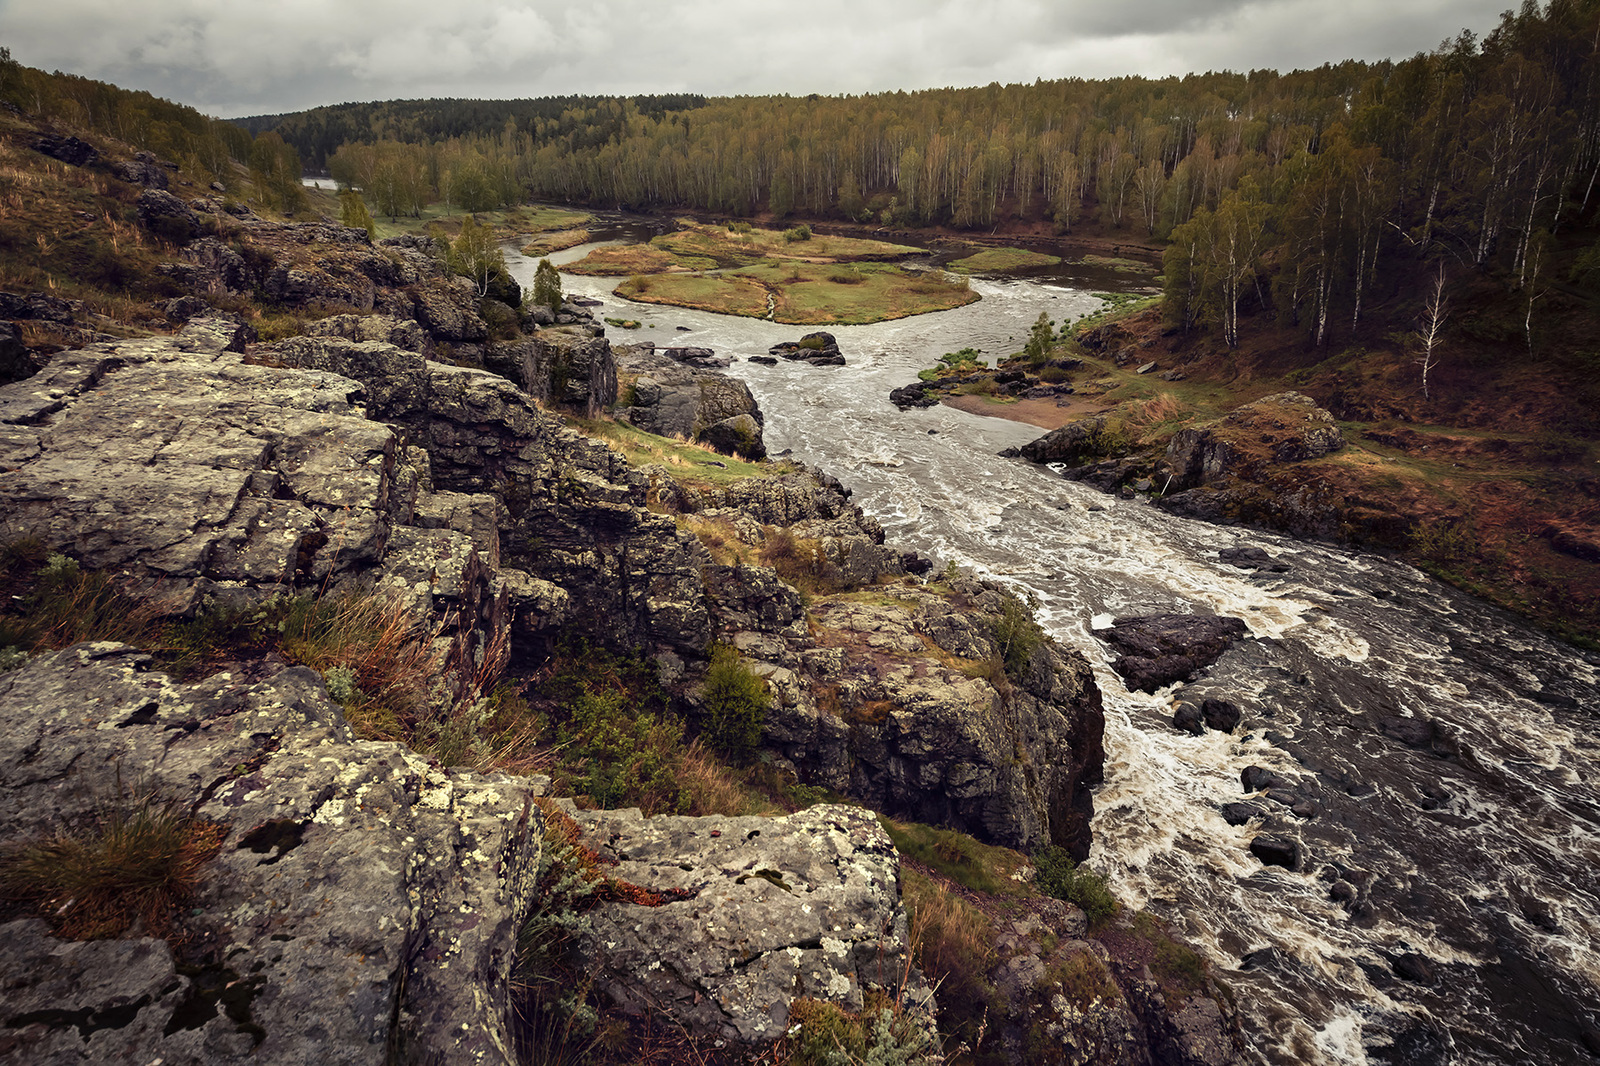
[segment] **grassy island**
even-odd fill
[[[756,229],[743,222],[724,227],[695,224],[642,245],[599,249],[564,269],[577,274],[627,277],[615,291],[626,299],[806,325],[863,324],[953,308],[979,299],[964,280],[937,271],[909,270],[894,261],[920,253],[921,249],[874,240],[813,235],[805,225],[782,231]]]

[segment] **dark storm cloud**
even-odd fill
[[[689,90],[707,93],[837,93],[1129,74],[1160,75],[1212,69],[1291,68],[1350,58],[1402,57],[1433,47],[1465,26],[1487,31],[1506,0],[1192,0],[988,0],[814,0],[804,3],[763,0],[578,0],[480,0],[466,7],[424,0],[268,0],[225,6],[210,0],[0,0],[0,38],[23,63],[99,77],[227,115],[280,111],[349,100],[436,96],[492,97]]]

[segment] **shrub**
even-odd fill
[[[116,794],[101,804],[86,825],[58,831],[44,840],[13,846],[0,855],[0,891],[8,901],[32,907],[62,935],[76,940],[115,937],[140,920],[150,936],[168,936],[175,909],[194,893],[202,865],[219,851],[223,827],[194,818],[190,811],[174,799],[162,799],[153,791],[125,795],[118,779]]]
[[[769,701],[765,683],[746,666],[734,648],[719,644],[714,647],[704,683],[703,696],[708,714],[706,737],[711,747],[736,763],[746,762],[760,741],[763,722]]]
[[[782,234],[784,240],[791,243],[803,242],[812,238],[812,232],[809,225],[802,224],[786,230]]]
[[[1047,639],[1028,607],[1013,597],[1007,596],[1002,600],[1001,613],[990,621],[989,626],[999,655],[1004,665],[1007,676],[1015,680],[1020,678],[1037,650]]]
[[[1062,847],[1048,846],[1034,853],[1032,859],[1037,871],[1035,884],[1039,891],[1052,897],[1073,903],[1085,912],[1093,926],[1101,924],[1117,913],[1120,907],[1103,876],[1088,868],[1078,865]]]
[[[679,811],[683,804],[677,774],[677,761],[682,752],[683,724],[674,716],[633,706],[623,692],[587,689],[569,705],[570,717],[558,733],[561,743],[570,749],[569,764],[579,772],[574,784],[603,809],[637,805],[647,814]]]
[[[522,1060],[546,1065],[586,1063],[597,1042],[598,1015],[587,999],[593,980],[579,952],[580,937],[591,928],[587,913],[597,901],[604,882],[595,855],[580,843],[578,826],[549,801],[539,801],[544,817],[543,844],[532,891],[528,895],[531,905],[518,936],[515,984],[522,1002],[515,1013],[521,1023],[518,1042]]]

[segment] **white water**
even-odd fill
[[[612,330],[613,340],[702,345],[740,358],[732,370],[752,387],[767,417],[767,443],[835,474],[899,544],[1017,585],[1036,596],[1041,623],[1093,663],[1107,707],[1107,782],[1097,794],[1092,865],[1108,875],[1124,902],[1156,911],[1207,952],[1217,973],[1236,991],[1255,1056],[1274,1063],[1589,1063],[1581,1029],[1600,1022],[1600,792],[1593,781],[1600,664],[1391,560],[1174,518],[1142,502],[1118,500],[995,452],[1041,435],[1034,427],[939,408],[898,412],[885,396],[943,353],[972,345],[992,356],[1016,350],[1041,309],[1058,319],[1096,307],[1093,296],[1037,281],[975,281],[982,303],[892,323],[832,329],[851,365],[840,369],[743,361],[806,329],[619,301],[606,280],[565,276],[567,292],[603,299],[601,314],[645,321],[639,333]],[[1255,638],[1188,690],[1238,702],[1246,716],[1237,734],[1193,737],[1169,727],[1175,693],[1128,693],[1091,630],[1118,616],[1174,611],[1243,617]],[[1301,836],[1306,856],[1299,873],[1262,865],[1247,849],[1261,822],[1230,827],[1218,808],[1245,799],[1238,773],[1254,763],[1298,782],[1320,810],[1308,821],[1264,800],[1277,825]],[[1288,574],[1257,576],[1219,562],[1220,547],[1258,544],[1294,567]],[[1382,734],[1382,716],[1434,720],[1440,751],[1414,750]],[[1426,956],[1436,977],[1430,985],[1395,978],[1391,959],[1406,952]],[[1362,906],[1353,916],[1328,897],[1333,878],[1363,881]]]

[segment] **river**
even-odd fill
[[[1092,663],[1107,705],[1107,781],[1097,794],[1091,860],[1127,905],[1151,909],[1202,950],[1237,998],[1254,1059],[1271,1064],[1572,1064],[1600,1062],[1600,720],[1600,661],[1390,559],[1169,516],[1143,501],[1113,498],[997,452],[1041,435],[1031,426],[939,408],[898,412],[885,397],[945,352],[971,346],[994,358],[1020,349],[1037,314],[1080,316],[1100,305],[1088,287],[1111,288],[1116,278],[1055,271],[972,280],[983,300],[959,309],[869,326],[833,327],[848,367],[746,361],[807,328],[622,301],[611,293],[615,280],[562,275],[567,293],[602,300],[599,315],[641,320],[640,331],[610,330],[612,340],[701,345],[729,355],[765,411],[767,445],[834,473],[897,543],[1030,592],[1046,630]],[[1244,618],[1252,635],[1197,684],[1151,695],[1127,692],[1094,632],[1118,615],[1210,612]],[[1193,737],[1170,726],[1175,699],[1199,693],[1235,701],[1245,712],[1238,731]],[[1252,764],[1280,774],[1302,808],[1256,799],[1262,815],[1231,826],[1221,807],[1247,800],[1239,774]],[[1258,832],[1297,836],[1304,855],[1296,871],[1261,864],[1247,847]],[[1219,561],[1220,548],[1259,545],[1291,567],[1284,573],[1247,572]],[[535,264],[507,249],[513,273],[529,285]],[[588,253],[589,244],[551,257],[559,265]]]

